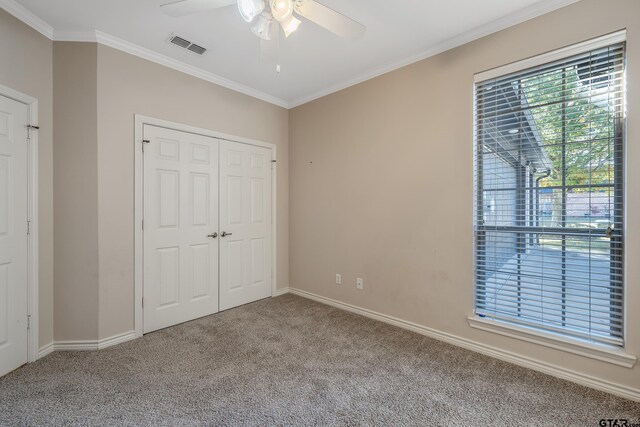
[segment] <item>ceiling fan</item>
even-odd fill
[[[366,31],[365,26],[338,12],[313,0],[181,0],[162,5],[161,9],[168,15],[175,17],[183,16],[203,11],[220,8],[236,4],[242,18],[248,23],[252,23],[251,30],[261,41],[261,62],[277,62],[279,33],[281,28],[286,38],[297,29],[302,22],[295,15],[303,17],[339,36],[350,39],[357,39],[363,37]]]

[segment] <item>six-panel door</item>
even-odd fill
[[[28,142],[27,138],[28,106],[0,95],[0,377],[27,362],[28,341],[27,314],[28,275],[27,270],[28,245],[27,234],[28,206]]]
[[[271,165],[271,150],[260,147],[221,140],[220,146],[220,311],[271,296],[272,266],[272,250]]]
[[[152,126],[144,125],[144,139],[149,142],[144,145],[144,286],[143,292],[145,333],[218,312],[218,194],[218,139]]]
[[[222,140],[160,127],[144,125],[144,285],[143,289],[144,317],[144,333],[149,332],[270,296],[272,283],[272,225],[271,150],[251,145]]]

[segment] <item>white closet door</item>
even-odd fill
[[[220,311],[270,296],[272,276],[272,253],[271,166],[271,150],[254,146],[226,141],[220,141]]]
[[[0,95],[0,377],[27,362],[28,340],[27,320],[28,252],[27,227],[28,211],[28,143],[27,138],[28,106]]]
[[[144,144],[144,286],[143,295],[145,333],[218,312],[218,139],[152,126],[144,125],[144,139],[150,142]]]

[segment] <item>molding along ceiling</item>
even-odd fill
[[[14,0],[0,0],[0,7],[12,15],[33,28],[49,39],[53,39],[53,35],[54,31],[53,27],[48,24],[30,11],[25,8]]]
[[[372,0],[318,0],[324,4],[345,13],[367,26],[367,34],[358,41],[342,39],[306,20],[288,39],[282,37],[280,43],[281,73],[259,62],[259,40],[253,36],[235,8],[231,7],[173,19],[161,13],[159,6],[171,0],[82,0],[59,0],[44,2],[40,0],[0,0],[0,7],[53,41],[97,42],[264,101],[286,108],[292,108],[373,78],[576,2],[580,0],[486,0],[479,2],[472,0],[442,1],[437,15],[433,13],[433,2]],[[171,33],[182,34],[200,42],[209,50],[201,57],[178,49],[166,42]],[[128,10],[127,20],[122,19],[123,10]],[[467,10],[464,15],[457,14],[458,10]]]

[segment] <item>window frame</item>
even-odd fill
[[[502,320],[482,317],[474,313],[468,319],[470,326],[474,328],[492,332],[566,351],[628,367],[634,366],[636,357],[625,352],[626,341],[627,317],[626,282],[626,253],[622,250],[621,258],[623,262],[622,305],[622,345],[611,345],[584,340],[578,337]],[[482,127],[477,112],[476,86],[480,83],[548,63],[569,58],[573,56],[626,41],[626,30],[617,32],[576,44],[479,73],[474,75],[474,100],[473,112],[474,130],[473,141],[474,157],[482,154],[482,145],[477,144]],[[474,161],[474,191],[477,195],[474,204],[473,214],[474,238],[473,252],[474,268],[473,290],[475,307],[477,279],[475,265],[477,261],[478,239],[478,230],[476,226],[479,216],[484,216],[482,183],[475,181],[482,172],[482,162]],[[623,115],[621,126],[623,134],[620,149],[623,155],[618,169],[621,175],[620,183],[614,183],[615,192],[622,194],[622,236],[626,235],[626,205],[625,201],[626,189],[626,135],[626,115]]]

